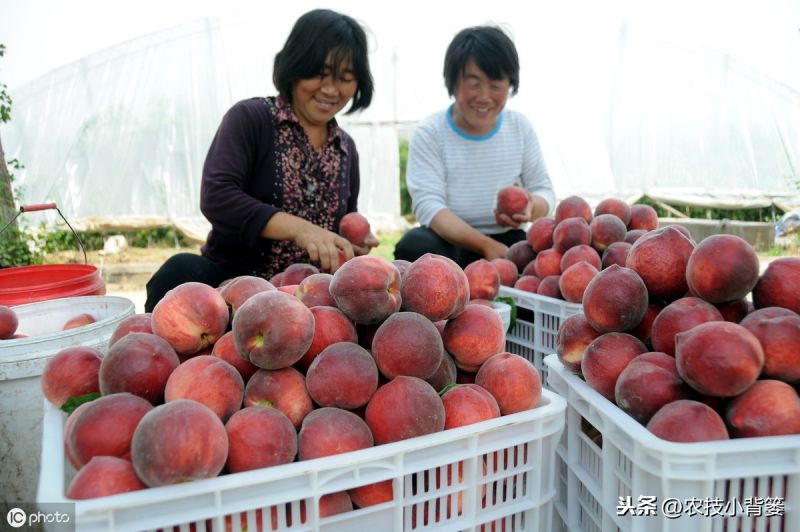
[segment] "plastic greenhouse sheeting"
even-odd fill
[[[644,194],[671,203],[718,207],[780,206],[783,210],[800,206],[800,92],[797,87],[775,79],[723,52],[663,38],[619,17],[576,19],[565,11],[564,19],[524,16],[508,6],[503,16],[512,21],[523,67],[520,92],[508,105],[527,114],[537,131],[558,197],[581,194],[592,202],[611,195],[633,200]],[[7,159],[18,158],[26,167],[15,178],[26,202],[56,201],[69,220],[95,227],[172,223],[201,240],[208,227],[199,210],[200,175],[205,154],[222,115],[237,99],[275,93],[271,83],[271,62],[287,33],[264,31],[263,21],[211,17],[150,34],[101,50],[11,90],[14,100],[14,117],[0,129]],[[408,47],[381,46],[381,35],[372,36],[371,59],[377,92],[373,105],[364,112],[338,118],[356,140],[361,158],[362,190],[358,206],[377,228],[400,228],[398,137],[427,114],[445,108],[448,102],[438,63],[435,72],[424,71],[420,55],[442,54],[452,35],[444,31],[422,44],[411,27]]]

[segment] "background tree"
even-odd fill
[[[11,182],[11,177],[6,164],[5,155],[2,146],[2,139],[0,139],[0,227],[13,217],[16,211]],[[0,83],[0,123],[5,123],[9,121],[11,116],[11,98],[7,91],[7,85]],[[18,228],[15,223],[11,231],[0,235],[0,238],[8,239],[9,237],[16,238],[14,229]],[[5,54],[5,46],[0,43],[0,58]]]

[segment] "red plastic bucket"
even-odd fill
[[[0,270],[0,305],[11,306],[68,297],[96,295],[105,295],[105,284],[96,267],[85,264],[51,264],[8,268]]]

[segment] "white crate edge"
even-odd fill
[[[517,305],[524,303],[525,307],[534,310],[539,310],[560,318],[565,318],[575,314],[584,312],[580,303],[573,303],[563,300],[541,295],[507,286],[501,285],[499,289],[498,296],[503,297],[511,297]]]
[[[579,378],[567,370],[555,355],[551,354],[544,359],[548,369],[548,378],[554,391],[566,399],[570,407],[574,408],[627,455],[635,458],[650,455],[658,459],[667,457],[686,458],[706,456],[713,460],[704,468],[693,471],[684,467],[673,471],[656,468],[649,462],[636,464],[654,474],[668,475],[672,478],[693,479],[726,478],[730,476],[758,476],[774,474],[800,474],[800,436],[779,436],[756,438],[744,438],[710,442],[682,443],[671,442],[657,437]]]
[[[299,493],[290,489],[271,500],[255,494],[260,506],[277,505],[297,499],[317,499],[326,493],[404,475],[432,467],[449,464],[475,456],[478,437],[486,437],[486,447],[479,452],[485,453],[532,441],[532,436],[522,432],[534,424],[540,424],[542,431],[534,437],[546,441],[546,459],[555,459],[555,448],[564,429],[566,401],[556,394],[542,389],[542,403],[534,409],[442,432],[344,454],[241,473],[223,475],[215,478],[149,489],[90,500],[76,501],[65,498],[63,439],[64,414],[46,401],[44,407],[42,452],[37,504],[74,503],[77,529],[83,519],[105,522],[109,513],[123,509],[138,509],[145,513],[150,505],[163,505],[173,500],[199,499],[196,504],[190,508],[197,519],[207,519],[215,516],[247,511],[253,498],[236,505],[225,506],[221,501],[224,490],[238,490],[266,482],[279,481],[310,475],[321,485],[327,480],[342,476],[359,466],[373,466],[375,470],[357,479],[345,480],[353,486]],[[421,461],[408,470],[395,471],[406,453],[421,452],[443,446],[451,446],[446,463]],[[401,520],[403,511],[402,486],[395,482],[395,500],[379,506],[399,507]],[[551,507],[555,494],[555,473],[541,501]],[[317,530],[320,522],[313,511],[303,529]],[[493,439],[491,434],[514,430],[514,440]],[[206,496],[212,494],[220,507],[208,509]],[[118,530],[128,530],[122,522]],[[184,514],[188,509],[183,503],[181,510]],[[335,520],[345,514],[326,519]]]

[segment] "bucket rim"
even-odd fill
[[[0,270],[0,279],[7,278],[37,271],[49,271],[72,270],[80,274],[70,278],[56,281],[52,281],[35,284],[30,284],[14,287],[4,287],[0,286],[0,296],[11,296],[15,294],[46,291],[85,282],[94,278],[102,280],[98,268],[92,265],[84,264],[45,264],[41,265],[36,265],[7,268]]]

